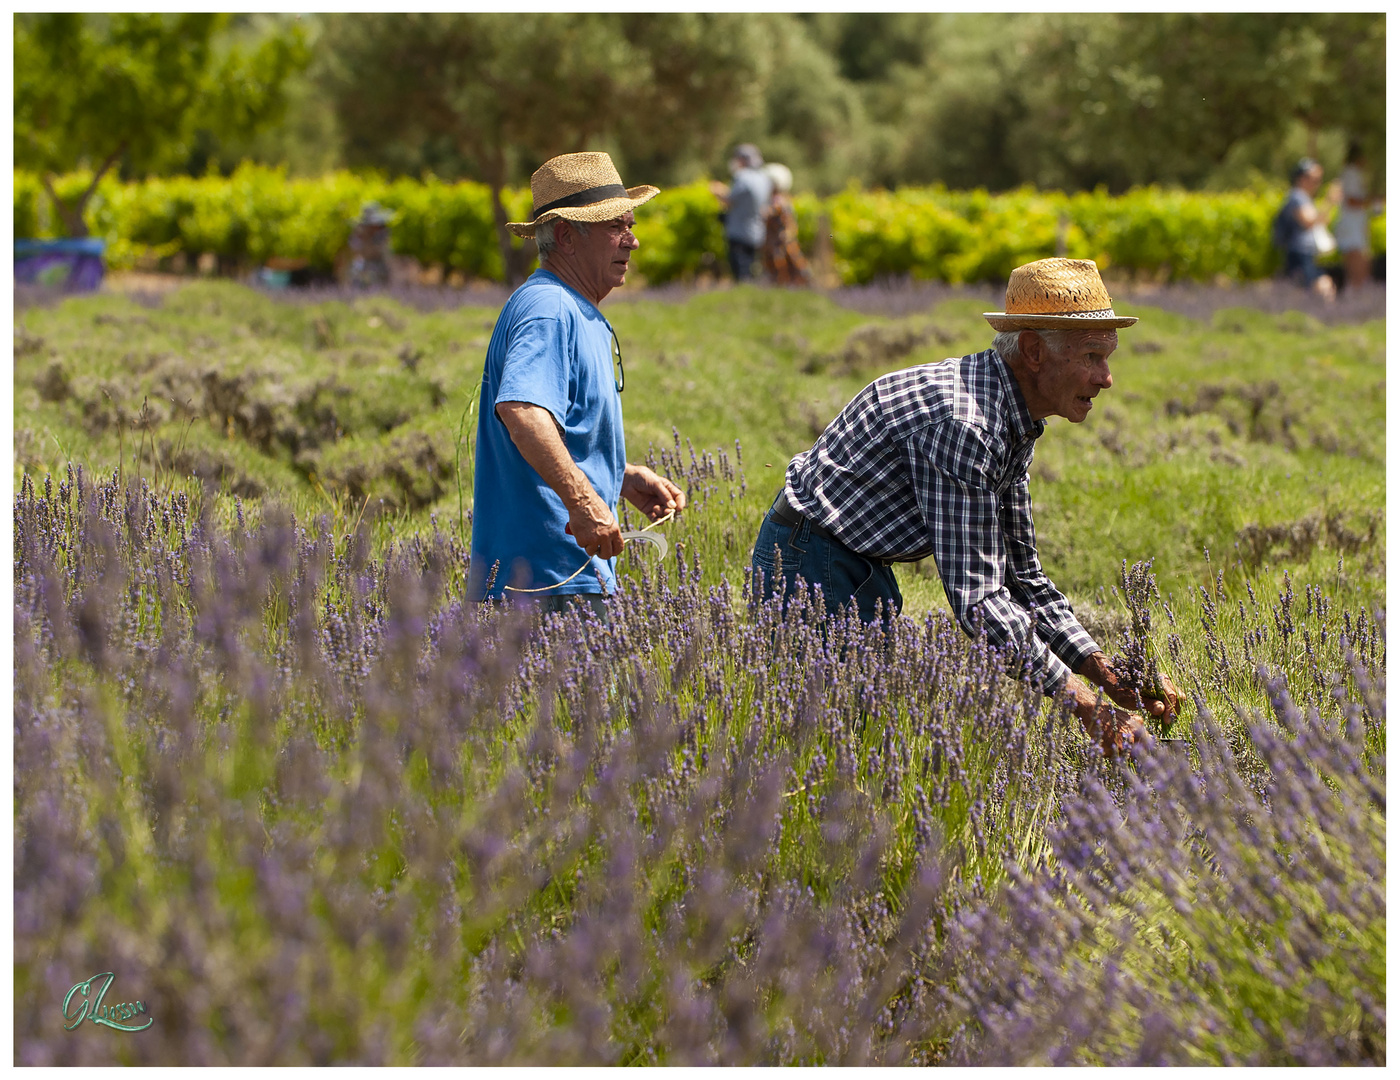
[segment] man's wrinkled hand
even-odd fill
[[[1161,698],[1153,697],[1148,699],[1147,710],[1155,719],[1173,720],[1178,716],[1180,703],[1183,696],[1180,690],[1166,674],[1159,673],[1159,681],[1162,694]]]
[[[1070,701],[1072,711],[1080,720],[1089,736],[1097,741],[1107,757],[1116,757],[1126,752],[1128,747],[1145,739],[1147,732],[1142,722],[1131,713],[1114,706],[1106,687],[1103,696],[1077,675],[1070,675],[1064,687],[1064,692]],[[1086,676],[1094,674],[1087,664],[1080,669]],[[1134,702],[1137,696],[1128,691]]]
[[[570,518],[567,530],[588,555],[606,559],[620,555],[624,545],[620,528],[615,517],[601,499],[594,495],[590,499],[569,508]]]
[[[1096,709],[1091,711],[1087,717],[1080,715],[1086,731],[1099,745],[1106,757],[1113,758],[1126,754],[1130,746],[1143,742],[1147,736],[1147,731],[1141,720],[1133,714],[1117,708],[1105,701]]]
[[[1107,656],[1100,651],[1091,655],[1081,666],[1077,673],[1089,682],[1103,688],[1106,697],[1122,709],[1133,710],[1140,709],[1157,720],[1175,718],[1182,695],[1178,687],[1164,674],[1158,674],[1162,694],[1161,698],[1147,691],[1139,692],[1122,685]]]
[[[678,512],[685,508],[686,500],[684,492],[673,482],[644,466],[628,464],[626,469],[621,490],[621,495],[650,519],[654,521],[673,511]]]

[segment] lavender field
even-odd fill
[[[674,525],[666,563],[630,552],[609,623],[465,603],[466,548],[453,520],[372,543],[367,524],[205,494],[195,485],[70,469],[22,477],[15,503],[15,1063],[25,1064],[587,1063],[736,1064],[1379,1064],[1385,1061],[1385,630],[1381,599],[1337,601],[1345,559],[1330,579],[1272,584],[1217,570],[1191,591],[1159,591],[1148,565],[1124,566],[1115,649],[1164,664],[1193,701],[1178,725],[1190,744],[1156,744],[1125,762],[1106,762],[1069,717],[1006,676],[1004,658],[933,610],[883,629],[755,603],[743,572],[755,498],[738,452],[684,453],[678,443],[652,457],[689,490],[696,509]],[[74,983],[110,970],[123,1001],[141,999],[153,1023],[137,1034],[65,1024],[59,1006]]]

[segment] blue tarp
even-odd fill
[[[72,291],[91,291],[100,287],[105,271],[103,259],[105,241],[95,238],[39,240],[27,239],[14,241],[16,283],[36,284],[62,288]]]

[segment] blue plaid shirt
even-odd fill
[[[1028,471],[1044,422],[1032,419],[1012,373],[995,350],[898,371],[876,379],[842,410],[809,451],[797,455],[787,468],[785,494],[794,507],[835,534],[847,547],[870,558],[905,561],[933,556],[957,622],[971,635],[981,624],[993,645],[1014,647],[1034,683],[1051,693],[1099,647],[1075,617],[1068,601],[1044,573],[1036,549]]]

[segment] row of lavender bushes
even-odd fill
[[[631,555],[609,623],[464,602],[467,552],[454,529],[385,544],[266,507],[220,522],[200,492],[82,475],[22,481],[15,510],[15,1057],[19,1064],[576,1063],[1051,1063],[1256,1064],[1384,1062],[1384,627],[1381,613],[1335,610],[1320,587],[1270,598],[1236,594],[1219,577],[1190,612],[1170,610],[1142,566],[1124,575],[1135,618],[1129,652],[1160,657],[1190,694],[1191,754],[1162,746],[1127,763],[1106,762],[1067,715],[1005,676],[1006,658],[937,616],[868,627],[754,602],[748,580],[728,582],[744,478],[726,454],[654,458],[709,508],[678,522],[666,565]],[[60,1003],[75,982],[114,971],[114,995],[147,1003],[153,1026],[137,1035],[63,1022]]]

